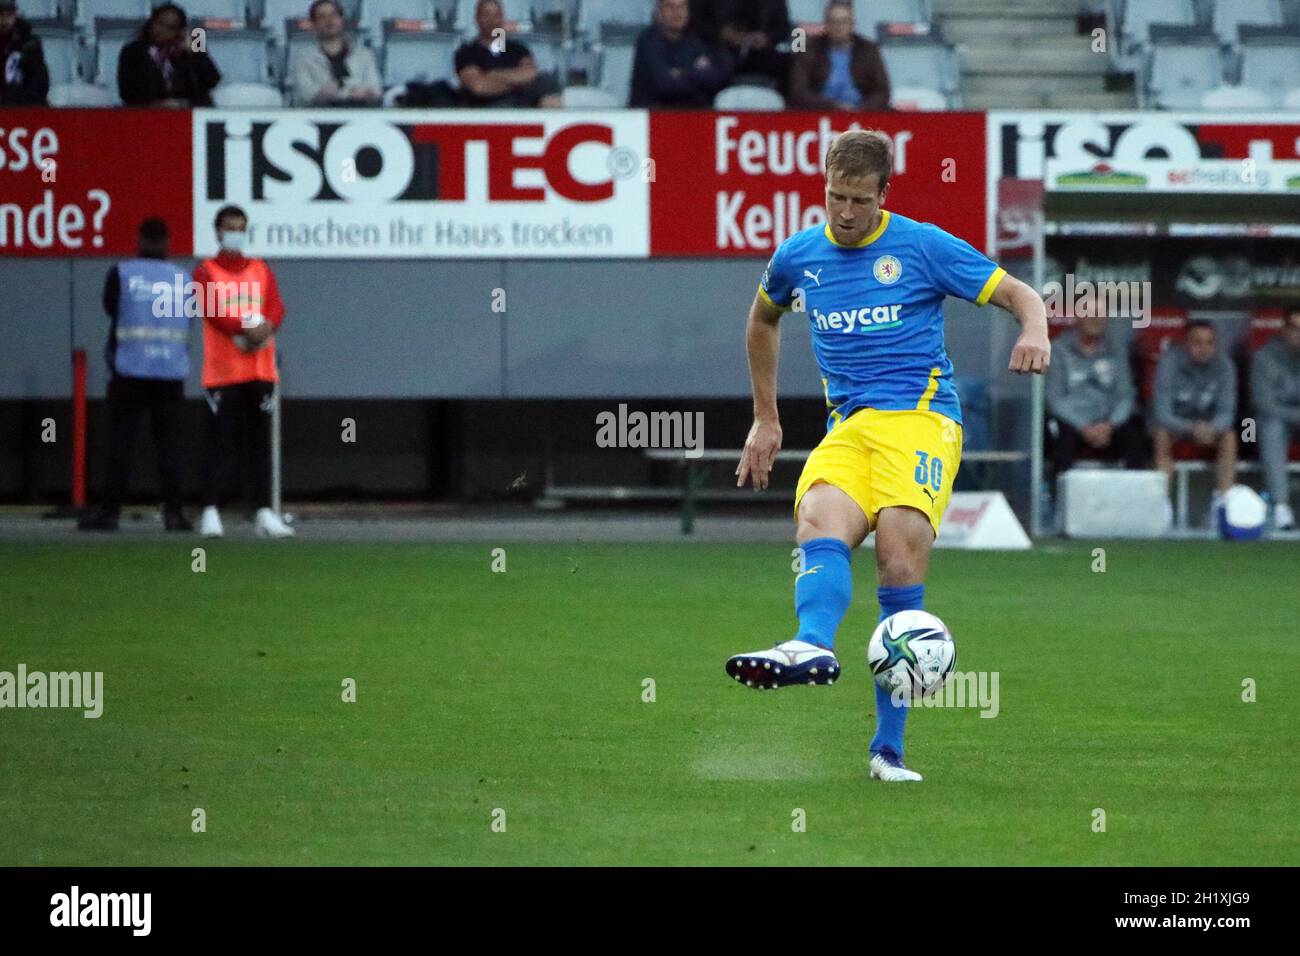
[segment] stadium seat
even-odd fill
[[[609,24],[640,28],[650,23],[653,16],[654,4],[645,0],[583,0],[578,15],[578,30],[590,37],[601,36],[604,25]]]
[[[598,87],[612,95],[620,106],[625,106],[630,98],[631,79],[635,54],[635,36],[631,35],[625,27],[616,27],[606,24],[601,26],[601,40],[596,49],[599,65],[599,78]]]
[[[563,107],[567,109],[614,109],[623,106],[613,95],[606,91],[595,87],[573,86],[564,89],[562,95]]]
[[[1241,39],[1241,84],[1264,92],[1272,104],[1280,106],[1286,101],[1290,93],[1300,87],[1300,30],[1241,26],[1239,32]]]
[[[1261,91],[1242,86],[1221,86],[1207,91],[1202,97],[1200,107],[1206,110],[1254,110],[1267,109],[1271,104],[1268,96]]]
[[[290,21],[306,23],[310,22],[307,16],[310,0],[261,0],[261,8],[260,21],[262,26],[270,32],[278,44],[283,44],[286,39],[286,23]]]
[[[48,104],[52,107],[113,107],[122,105],[115,90],[83,82],[53,84],[48,95]]]
[[[947,101],[941,92],[930,88],[920,87],[892,86],[891,99],[891,107],[898,110],[911,111],[941,111],[947,109]]]
[[[1129,52],[1146,48],[1150,42],[1150,26],[1155,25],[1185,26],[1189,27],[1197,25],[1197,15],[1193,0],[1129,0],[1125,3],[1121,27],[1122,45]]]
[[[428,27],[409,21],[389,21],[384,24],[384,40],[382,73],[385,86],[404,84],[409,81],[430,82],[441,80],[451,82],[455,80],[454,55],[463,38],[460,34]]]
[[[787,0],[787,8],[790,21],[796,24],[820,24],[824,23],[825,0]]]
[[[931,18],[927,4],[922,0],[854,0],[853,4],[857,33],[871,39],[877,39],[879,35],[879,23],[916,23],[929,22]],[[820,14],[817,19],[822,20]]]
[[[186,0],[182,5],[186,11],[191,26],[203,26],[201,21],[208,19],[227,20],[237,22],[247,22],[248,16],[245,0]]]
[[[78,0],[76,21],[79,25],[88,26],[95,24],[102,19],[133,20],[139,26],[147,17],[151,8],[150,0]]]
[[[21,0],[19,6],[21,15],[34,25],[39,21],[58,21],[66,24],[74,20],[75,10],[74,0]]]
[[[916,37],[890,38],[881,43],[880,48],[892,85],[904,88],[914,87],[934,89],[943,95],[949,108],[957,106],[957,92],[959,88],[959,67],[955,49],[942,41],[924,36]]]
[[[270,85],[253,83],[228,83],[223,80],[213,91],[214,106],[221,108],[255,108],[280,107],[284,105],[284,100],[280,91]]]
[[[94,82],[115,92],[118,88],[117,79],[118,60],[122,48],[138,34],[141,25],[139,19],[99,18],[95,22],[95,59]]]
[[[779,111],[785,108],[784,98],[776,91],[766,87],[745,85],[741,84],[723,89],[714,98],[713,106],[715,110],[754,111]]]
[[[1239,28],[1242,24],[1274,27],[1283,25],[1284,20],[1279,0],[1217,0],[1214,6],[1212,21],[1214,31],[1221,43],[1226,46],[1236,46],[1239,41]]]
[[[1281,330],[1284,320],[1284,311],[1279,308],[1274,309],[1262,308],[1253,312],[1250,318],[1246,334],[1246,347],[1248,352],[1254,352],[1262,348]]]
[[[377,39],[383,36],[385,22],[391,20],[408,20],[432,23],[437,22],[434,0],[362,0],[360,19],[360,25],[371,37]],[[462,17],[467,28],[472,28],[472,15],[468,18]]]
[[[51,84],[69,84],[82,81],[82,59],[83,47],[76,31],[70,22],[58,19],[45,18],[30,20],[35,35],[41,40]]]
[[[223,83],[267,84],[270,79],[267,35],[261,28],[244,28],[226,30],[208,29],[208,52],[222,74]]]
[[[1195,27],[1173,27],[1153,25],[1150,32],[1151,44],[1140,87],[1144,106],[1162,109],[1199,109],[1205,93],[1223,83],[1223,58],[1217,38],[1207,29]]]

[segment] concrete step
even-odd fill
[[[1073,18],[1029,18],[1006,19],[976,15],[956,15],[937,19],[944,38],[955,43],[967,38],[981,37],[1004,40],[1014,37],[1060,38],[1066,36],[1077,36]]]
[[[1049,93],[1045,95],[1047,109],[1072,109],[1106,111],[1120,111],[1138,109],[1137,99],[1135,91],[1097,92],[1072,92]]]
[[[1095,75],[1070,74],[1066,75],[1033,75],[989,72],[969,73],[964,72],[961,79],[961,90],[967,99],[972,95],[997,95],[1003,93],[1013,95],[1023,91],[1033,91],[1039,95],[1081,93],[1105,93],[1105,76],[1101,74]]]
[[[1109,64],[1106,54],[1093,54],[1086,45],[1061,46],[1057,45],[1039,46],[1029,42],[1008,45],[962,44],[960,48],[962,68],[965,73],[991,72],[1022,75],[1031,74],[1061,74],[1092,75],[1105,73]]]
[[[1046,108],[1047,104],[1046,97],[1035,91],[1011,91],[1003,90],[983,92],[974,92],[963,90],[963,107],[969,110],[1033,110]]]
[[[1024,3],[1018,4],[1012,0],[930,0],[930,10],[933,17],[953,15],[979,15],[1012,18],[1050,16],[1075,18],[1082,4],[1079,0],[1028,0]]]

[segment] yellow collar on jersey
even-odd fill
[[[824,230],[825,236],[832,244],[845,248],[860,248],[870,245],[884,233],[890,222],[890,212],[882,209],[880,224],[874,231],[859,242],[848,244],[839,243],[835,239],[829,222],[825,223]]]

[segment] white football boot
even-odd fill
[[[200,526],[200,533],[203,537],[218,538],[223,536],[224,530],[218,509],[214,506],[206,506],[202,512]]]
[[[294,529],[285,524],[281,518],[269,508],[264,507],[257,510],[255,518],[255,532],[258,537],[282,538],[294,536]]]
[[[870,778],[888,782],[922,782],[922,775],[905,767],[900,759],[896,757],[891,753],[876,753],[871,756],[870,767]]]
[[[840,674],[840,664],[832,651],[807,642],[792,639],[776,645],[770,649],[732,656],[726,663],[726,672],[738,682],[755,689],[775,689],[779,687],[799,684],[832,685]]]
[[[1286,530],[1294,528],[1295,524],[1295,518],[1290,504],[1285,502],[1278,502],[1275,508],[1274,517],[1274,524],[1275,530]]]

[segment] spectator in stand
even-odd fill
[[[1237,386],[1236,370],[1229,357],[1219,350],[1215,327],[1209,321],[1195,320],[1188,323],[1182,345],[1171,346],[1158,361],[1153,392],[1152,433],[1156,468],[1164,472],[1171,484],[1174,471],[1173,446],[1176,441],[1187,440],[1199,446],[1213,448],[1216,453],[1216,488],[1211,511],[1211,521],[1217,511],[1222,495],[1235,483],[1237,456],[1235,421]]]
[[[1300,439],[1300,303],[1287,308],[1282,331],[1254,355],[1251,370],[1251,394],[1256,416],[1260,456],[1265,473],[1266,485],[1274,506],[1274,526],[1278,529],[1294,528],[1295,520],[1289,500],[1287,457],[1290,441]]]
[[[856,34],[853,10],[850,0],[831,0],[825,11],[825,34],[808,39],[806,51],[792,53],[788,102],[791,107],[824,110],[832,109],[875,111],[888,109],[891,91],[887,73],[878,45]]]
[[[377,106],[382,98],[382,83],[374,55],[365,45],[351,43],[346,35],[344,14],[336,0],[314,0],[309,9],[309,15],[317,40],[317,45],[295,52],[289,71],[289,84],[292,106]]]
[[[1082,452],[1090,458],[1120,459],[1128,469],[1141,469],[1146,465],[1145,446],[1141,424],[1134,414],[1135,392],[1127,350],[1116,338],[1107,335],[1107,319],[1099,314],[1080,319],[1078,327],[1063,334],[1053,354],[1053,361],[1046,380],[1047,428],[1049,449],[1056,477],[1071,469]]]
[[[0,69],[0,106],[45,106],[50,84],[41,41],[33,35],[31,24],[21,16],[14,0],[0,0]]]
[[[213,105],[211,91],[220,81],[221,75],[208,53],[192,49],[185,10],[173,3],[163,3],[153,9],[136,39],[122,47],[119,57],[117,78],[120,98],[126,105],[176,108],[209,107]]]
[[[635,51],[629,105],[634,108],[694,108],[711,106],[714,95],[726,85],[730,72],[726,57],[710,47],[699,35],[689,30],[690,14],[687,0],[657,0],[654,24],[645,29],[638,38]]]
[[[785,0],[692,0],[690,16],[697,28],[706,41],[720,46],[730,56],[736,82],[758,82],[783,91],[787,73],[787,55],[776,48],[781,45],[789,45],[792,39],[792,27]]]
[[[164,220],[149,217],[139,225],[138,256],[110,267],[101,298],[111,323],[105,352],[110,372],[107,396],[109,423],[109,453],[104,496],[100,509],[79,521],[80,530],[116,531],[131,462],[131,454],[140,423],[146,414],[150,417],[160,476],[164,523],[166,531],[193,531],[181,508],[180,430],[184,403],[183,386],[190,369],[189,337],[192,313],[183,297],[172,292],[186,289],[190,281],[189,271],[166,262],[169,234]]]
[[[271,419],[277,373],[274,340],[285,314],[273,272],[264,260],[247,257],[248,219],[238,206],[224,206],[218,211],[214,223],[220,248],[217,255],[202,262],[193,274],[200,293],[204,327],[203,385],[209,410],[205,499],[199,532],[206,537],[220,537],[224,531],[219,510],[222,496],[239,463],[235,451],[237,445],[243,445],[243,471],[253,490],[256,535],[266,537],[288,537],[294,533],[271,508]]]
[[[557,108],[561,105],[560,86],[553,76],[540,74],[527,45],[505,36],[505,22],[501,4],[496,0],[478,0],[475,9],[475,21],[479,32],[474,41],[462,45],[455,53],[454,66],[461,85],[465,104],[474,107],[536,107]]]

